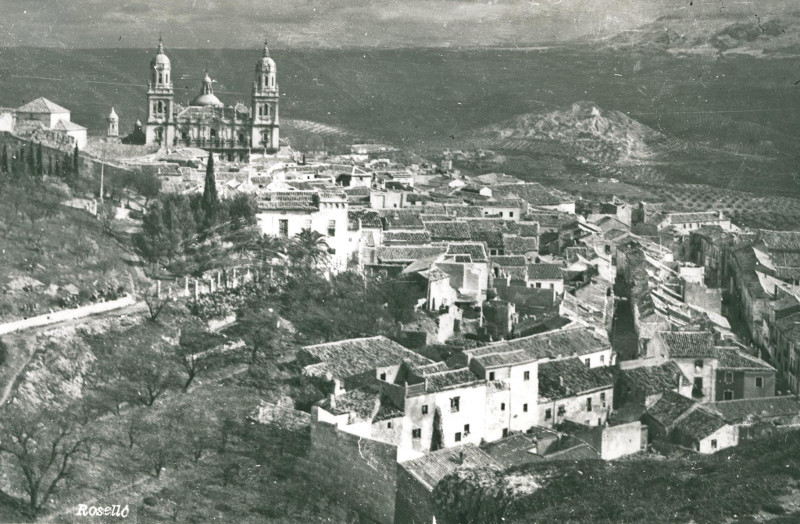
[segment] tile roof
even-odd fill
[[[603,367],[597,368],[589,368],[577,357],[540,363],[538,367],[539,387],[539,401],[552,401],[571,397],[602,388],[612,388],[614,384],[614,378],[611,370]]]
[[[553,206],[573,201],[575,200],[555,189],[549,188],[537,183],[527,183],[523,185],[518,184],[502,185],[493,187],[493,193],[495,196],[512,197],[517,197],[522,199],[533,206]]]
[[[348,219],[352,222],[361,219],[361,228],[372,228],[383,229],[383,224],[380,215],[377,211],[363,209],[365,210],[348,210]]]
[[[467,205],[446,204],[444,205],[446,212],[452,213],[457,217],[468,217],[479,218],[484,216],[481,208],[476,206]]]
[[[328,376],[339,379],[354,376],[378,367],[400,365],[404,359],[417,364],[428,364],[430,360],[409,350],[397,343],[383,336],[343,340],[336,342],[307,346],[301,349],[302,356],[301,360],[316,362],[305,366],[304,373],[314,376]]]
[[[661,392],[672,391],[678,388],[681,379],[682,373],[678,365],[674,361],[669,361],[661,365],[655,366],[642,366],[637,368],[625,369],[620,371],[620,377],[625,383],[634,388],[647,394],[651,394]]]
[[[721,414],[724,419],[730,423],[735,423],[754,418],[800,417],[800,401],[795,396],[787,396],[721,401],[709,404],[708,407]]]
[[[507,267],[522,267],[526,266],[526,260],[524,256],[518,255],[494,255],[491,260],[492,266]]]
[[[319,209],[319,195],[317,191],[279,191],[277,192],[270,192],[261,194],[258,203],[259,209],[290,210],[298,210],[311,211]],[[341,193],[342,199],[346,200],[345,194]]]
[[[485,384],[486,381],[476,376],[472,371],[467,368],[458,368],[460,369],[447,370],[424,374],[425,393],[437,392],[479,384]]]
[[[539,248],[539,241],[538,237],[506,236],[502,238],[504,252],[507,254],[523,254],[533,252],[538,252]]]
[[[678,421],[673,430],[689,437],[694,441],[699,441],[708,437],[721,428],[726,425],[726,421],[720,416],[707,410],[701,407],[691,412],[688,416]]]
[[[534,222],[522,221],[518,223],[519,229],[519,236],[524,237],[533,237],[538,238],[540,233],[539,222]]]
[[[672,224],[679,224],[703,222],[719,222],[725,220],[724,218],[720,218],[717,212],[693,212],[689,213],[667,213],[666,216],[669,217]]]
[[[38,98],[33,100],[16,109],[17,112],[38,113],[69,113],[69,110],[43,97]]]
[[[527,266],[528,272],[528,280],[554,280],[563,279],[563,274],[562,270],[559,266],[552,264],[530,264]]]
[[[71,121],[59,120],[53,127],[54,130],[67,132],[72,131],[84,131],[88,129],[80,125]]]
[[[668,428],[683,414],[689,410],[695,408],[698,404],[693,400],[671,391],[668,391],[663,393],[660,399],[647,410],[647,414]]]
[[[768,371],[775,369],[764,361],[741,352],[737,348],[729,347],[717,347],[716,350],[719,363],[719,368],[724,369],[756,369]]]
[[[390,230],[393,229],[423,229],[424,225],[418,212],[414,210],[379,210],[386,223],[386,228]]]
[[[385,263],[408,263],[413,262],[419,259],[443,254],[448,249],[444,246],[384,246],[377,249],[376,257],[378,261]]]
[[[469,255],[471,258],[471,262],[476,263],[488,262],[488,256],[485,247],[482,243],[469,243],[465,242],[463,243],[451,243],[447,245],[446,255]]]
[[[658,332],[657,334],[665,344],[670,358],[714,358],[716,355],[713,348],[713,333],[704,331],[702,332]]]
[[[354,389],[341,394],[335,397],[333,407],[329,397],[317,402],[321,407],[334,415],[351,414],[358,420],[370,420],[379,400],[379,393],[374,391],[361,389]]]
[[[471,239],[470,227],[467,223],[460,221],[424,221],[425,230],[429,233],[432,240],[437,241],[462,241]]]
[[[511,340],[498,342],[477,348],[463,351],[467,356],[475,359],[486,367],[502,367],[544,359],[584,355],[610,349],[608,339],[599,335],[591,328],[580,326],[571,326],[559,330],[536,334]]]
[[[431,242],[430,234],[426,231],[388,231],[384,234],[384,238],[383,240],[385,244],[427,244]]]
[[[430,453],[418,458],[400,463],[400,466],[421,482],[425,488],[431,491],[445,477],[462,467],[501,469],[501,465],[477,447],[471,444],[443,449]]]
[[[758,230],[757,238],[767,246],[770,251],[782,251],[795,252],[800,251],[800,232],[796,231],[785,231],[763,230]]]

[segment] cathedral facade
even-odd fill
[[[265,43],[263,56],[256,64],[255,78],[252,91],[252,107],[248,108],[242,104],[231,107],[224,104],[213,93],[212,79],[206,74],[203,79],[200,92],[186,107],[175,103],[170,60],[164,52],[163,43],[159,41],[158,52],[151,62],[151,76],[147,92],[148,114],[145,132],[146,143],[170,146],[185,146],[196,147],[217,153],[231,160],[246,160],[251,152],[273,152],[279,149],[279,92],[276,77],[276,66]]]

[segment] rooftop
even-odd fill
[[[608,369],[603,367],[597,368],[588,368],[579,358],[568,358],[570,359],[556,360],[543,363],[538,366],[539,380],[539,401],[552,401],[575,396],[583,393],[602,388],[612,388],[614,384],[614,378],[612,372]]]
[[[721,414],[724,419],[731,423],[740,422],[751,418],[800,417],[800,401],[794,396],[781,396],[753,399],[743,399],[717,402],[709,404],[708,407]]]
[[[417,364],[428,364],[430,360],[418,354],[383,336],[353,339],[303,347],[301,351],[301,359],[310,362],[304,369],[304,373],[314,376],[327,377],[334,379],[341,379],[360,374],[378,367],[383,367],[401,364],[404,360]]]
[[[680,380],[682,373],[678,365],[674,361],[669,361],[661,365],[655,366],[643,366],[636,368],[621,370],[621,378],[629,385],[646,394],[651,394],[660,392],[673,391],[679,387]]]
[[[486,467],[494,469],[500,469],[500,465],[493,459],[477,447],[471,444],[444,449],[430,453],[416,459],[400,463],[400,466],[416,478],[430,491],[446,476],[452,473],[460,467]]]
[[[660,399],[647,410],[647,414],[659,422],[666,427],[670,427],[680,416],[697,405],[695,401],[672,391],[668,391],[663,393]]]
[[[475,359],[487,368],[502,367],[545,359],[584,355],[610,349],[610,345],[607,338],[597,334],[593,329],[581,326],[570,327],[496,343],[464,351],[467,356]]]
[[[562,269],[558,266],[553,264],[530,264],[528,267],[528,280],[558,280],[563,279]]]
[[[713,334],[707,331],[695,332],[660,332],[657,334],[662,340],[666,346],[670,358],[713,358],[715,354],[713,347]]]
[[[700,408],[696,409],[677,423],[674,429],[682,434],[687,436],[696,441],[702,440],[726,425],[726,421],[720,416],[707,410],[701,406]]]
[[[51,114],[56,113],[69,113],[71,111],[43,97],[38,98],[33,100],[16,109],[17,112],[36,113],[47,113]]]

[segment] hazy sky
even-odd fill
[[[702,16],[736,13],[766,17],[790,10],[800,10],[799,0],[393,0],[0,0],[0,46],[95,47],[152,47],[160,32],[170,47],[253,47],[267,35],[274,47],[425,46],[523,45],[563,40],[583,36],[598,37],[611,35],[649,22],[660,16]]]

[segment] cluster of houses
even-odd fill
[[[14,134],[25,139],[43,143],[58,148],[70,150],[76,146],[81,150],[85,148],[87,141],[87,129],[71,120],[71,111],[41,96],[17,108],[0,108],[0,131]]]
[[[285,236],[309,225],[328,236],[333,257],[342,257],[342,264],[376,277],[401,279],[417,299],[417,319],[405,325],[398,343],[380,336],[305,347],[299,357],[305,377],[328,392],[312,409],[312,456],[336,481],[332,487],[379,522],[431,522],[435,515],[431,492],[440,479],[464,465],[502,468],[540,460],[614,459],[648,449],[674,446],[707,454],[800,424],[800,402],[796,399],[797,361],[792,327],[800,324],[800,305],[791,268],[794,233],[740,230],[718,213],[672,213],[615,200],[590,204],[577,214],[576,203],[560,192],[502,175],[474,178],[453,188],[446,175],[416,175],[413,185],[386,186],[390,179],[359,177],[355,186],[338,184],[293,189],[290,179],[277,191],[260,193],[259,221],[265,233]]]

